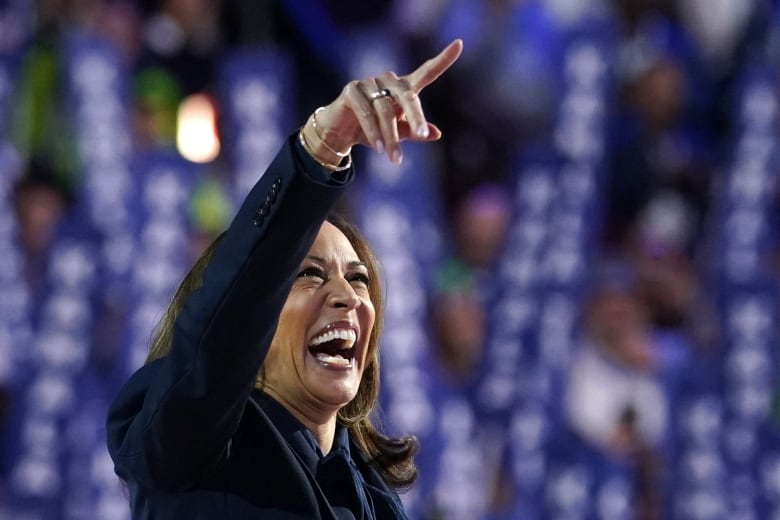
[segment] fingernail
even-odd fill
[[[417,135],[420,137],[427,138],[429,135],[429,130],[427,125],[423,125],[419,127],[417,131]]]
[[[401,153],[398,149],[392,153],[392,159],[390,160],[396,164],[401,164],[403,158]]]
[[[375,148],[378,154],[383,154],[384,152],[384,146],[382,141],[381,140],[377,140],[375,144]]]

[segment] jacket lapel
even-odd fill
[[[315,477],[319,458],[302,434],[292,434],[289,445],[260,405],[250,398],[244,420],[247,426],[243,429],[245,441],[255,445],[257,454],[246,458],[263,461],[262,467],[258,471],[266,474],[274,484],[263,490],[256,490],[256,494],[265,496],[270,495],[280,498],[284,497],[305,507],[308,516],[314,520],[355,520],[354,515],[347,509],[339,507],[332,508]]]

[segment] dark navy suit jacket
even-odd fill
[[[341,180],[331,180],[291,137],[247,197],[216,250],[204,276],[203,286],[191,295],[175,323],[171,353],[139,369],[122,388],[109,409],[107,428],[108,446],[117,475],[127,482],[134,519],[311,519],[355,518],[348,509],[331,505],[306,462],[281,432],[252,394],[254,382],[276,328],[278,317],[299,267],[325,219],[353,177],[352,170]],[[353,444],[351,454],[367,485],[392,498],[388,507],[376,512],[379,518],[405,518],[396,496]]]

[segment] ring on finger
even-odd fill
[[[368,97],[370,101],[374,101],[385,97],[389,97],[393,96],[389,89],[384,88],[371,93],[370,93]]]

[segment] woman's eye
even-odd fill
[[[347,276],[349,283],[357,283],[362,284],[368,286],[369,282],[369,278],[368,275],[361,273],[355,273]]]
[[[321,269],[313,267],[309,267],[301,270],[298,274],[298,278],[314,278],[325,279],[325,275]]]

